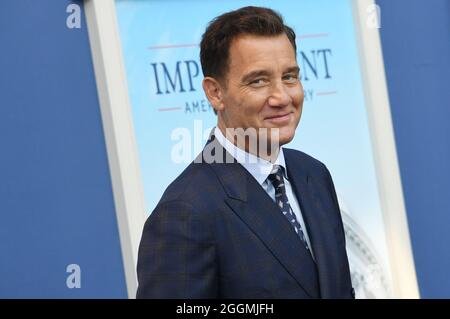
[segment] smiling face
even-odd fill
[[[218,113],[218,126],[224,134],[226,128],[256,128],[279,129],[279,146],[290,142],[293,138],[301,116],[304,97],[304,93],[299,77],[299,68],[296,61],[295,52],[286,34],[273,36],[242,35],[232,41],[229,52],[229,67],[223,83],[211,78],[205,78],[203,85],[208,98]]]

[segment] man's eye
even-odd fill
[[[253,85],[264,85],[266,82],[266,80],[262,78],[258,78],[260,79],[256,79],[249,82],[251,83],[248,84]]]
[[[295,82],[298,78],[298,76],[294,74],[288,74],[284,76],[283,79],[284,80],[288,81],[289,82]]]

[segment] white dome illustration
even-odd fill
[[[355,294],[357,299],[383,299],[392,297],[389,281],[389,275],[384,267],[380,257],[374,246],[364,230],[352,215],[349,207],[338,193],[338,199],[341,211],[345,234],[347,251],[350,267],[352,284],[355,290]]]

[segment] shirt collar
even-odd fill
[[[218,127],[215,127],[214,132],[215,137],[225,150],[233,156],[258,182],[261,186],[265,182],[270,173],[272,172],[274,165],[278,165],[283,167],[283,175],[287,180],[287,168],[285,162],[283,148],[281,148],[277,158],[274,163],[266,160],[239,148],[226,138]]]

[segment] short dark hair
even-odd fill
[[[231,42],[239,36],[245,34],[265,36],[274,36],[286,34],[296,53],[295,33],[292,28],[284,24],[282,16],[278,13],[271,9],[262,7],[247,6],[221,15],[213,19],[207,27],[201,41],[200,48],[200,55],[202,70],[204,75],[218,79],[225,79],[228,70],[229,60],[229,51]]]

